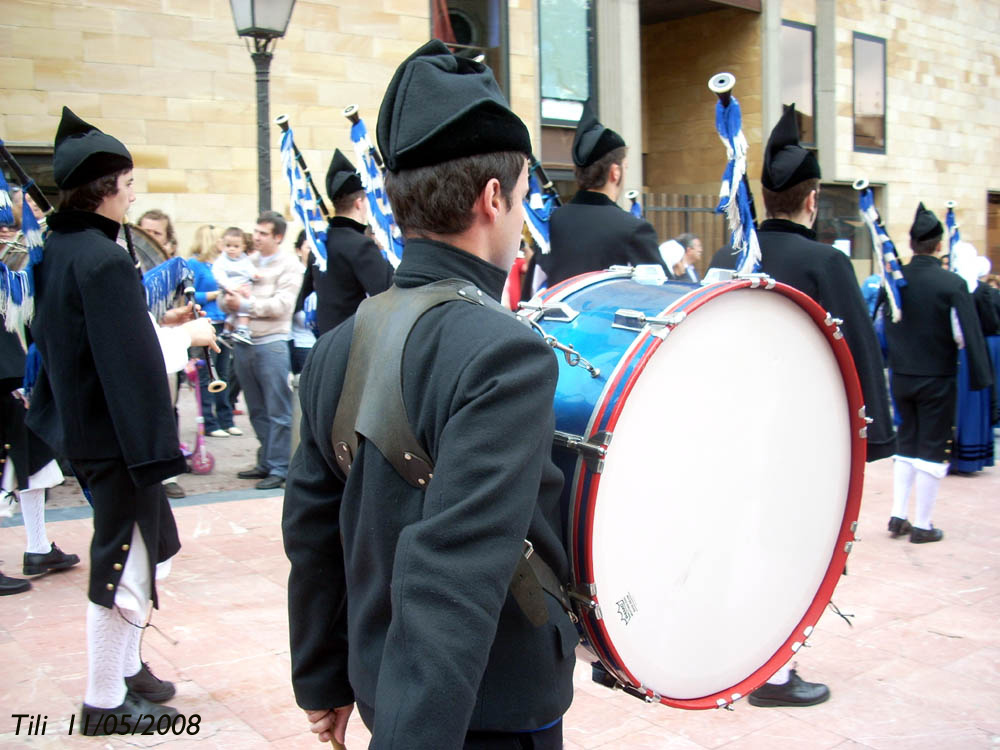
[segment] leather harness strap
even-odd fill
[[[426,312],[442,304],[457,301],[491,307],[509,315],[509,311],[469,282],[458,279],[447,279],[419,287],[403,288],[395,286],[362,302],[356,314],[345,379],[332,427],[331,436],[335,459],[346,478],[357,455],[359,436],[372,443],[407,483],[418,489],[425,489],[433,477],[433,461],[413,432],[405,408],[402,389],[402,363],[405,346],[416,323]],[[519,559],[510,587],[511,593],[530,622],[537,627],[550,620],[542,592],[546,592],[555,598],[572,619],[576,620],[571,601],[555,573],[526,540],[524,552]]]

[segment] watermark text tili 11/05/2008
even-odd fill
[[[169,716],[171,715],[126,714],[119,716],[115,714],[108,714],[98,719],[89,717],[87,721],[88,726],[76,726],[77,715],[70,716],[67,734],[72,735],[77,730],[82,734],[155,735],[197,735],[200,730],[201,718],[199,714]],[[16,722],[14,735],[38,736],[47,734],[49,715],[24,713],[10,715]]]

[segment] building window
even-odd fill
[[[446,43],[455,55],[472,58],[483,56],[483,62],[491,68],[502,91],[509,99],[508,47],[507,36],[507,0],[431,0],[432,36]]]
[[[783,104],[795,104],[801,143],[805,145],[812,145],[816,143],[814,114],[815,110],[815,27],[807,25],[783,20],[781,31],[781,100]]]
[[[539,60],[541,84],[541,115],[544,124],[575,126],[579,119],[584,101],[593,98],[594,48],[594,10],[592,0],[539,0]]]
[[[854,100],[853,104],[854,134],[854,150],[859,151],[885,153],[886,59],[886,43],[884,39],[855,32],[853,38],[854,62]]]
[[[854,261],[871,260],[873,249],[871,235],[860,215],[858,193],[852,186],[839,184],[824,184],[820,187],[817,210],[817,217],[814,227],[818,241],[832,245],[843,252]],[[880,204],[881,188],[873,186],[876,205]]]

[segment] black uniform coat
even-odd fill
[[[440,750],[460,749],[467,730],[535,730],[559,718],[570,705],[577,631],[552,600],[549,623],[533,629],[507,590],[525,538],[564,581],[569,577],[558,503],[563,477],[550,459],[557,363],[543,340],[511,316],[490,308],[455,301],[432,309],[417,322],[403,356],[403,398],[415,435],[435,461],[434,475],[424,492],[408,485],[373,446],[362,439],[346,485],[332,453],[331,429],[345,373],[353,327],[353,318],[317,342],[301,377],[301,444],[291,463],[285,497],[282,534],[291,566],[288,591],[293,685],[298,704],[307,710],[346,705],[354,698],[373,735],[371,747]],[[410,239],[394,280],[399,287],[414,287],[447,278],[465,278],[499,301],[506,275],[500,269],[455,248],[432,241]]]
[[[327,271],[321,272],[313,263],[308,264],[297,306],[314,290],[317,294],[316,320],[320,335],[334,328],[354,313],[365,298],[386,290],[392,284],[393,268],[373,240],[365,234],[366,226],[347,217],[332,217],[329,222],[326,241],[327,255]]]
[[[95,534],[91,547],[90,600],[110,608],[121,573],[113,567],[124,564],[134,522],[139,523],[152,565],[175,554],[180,545],[171,512],[159,482],[186,470],[179,443],[160,345],[146,308],[144,293],[128,253],[114,241],[120,225],[95,213],[69,210],[51,215],[42,264],[35,265],[35,315],[30,331],[44,363],[32,394],[27,425],[55,450],[69,458],[82,482],[89,485],[93,497]]]
[[[6,330],[4,317],[0,314],[0,478],[3,474],[5,461],[13,461],[17,489],[28,489],[28,478],[54,459],[51,449],[25,426],[26,409],[22,400],[13,396],[12,392],[22,387],[26,357],[18,336]]]
[[[976,310],[984,336],[991,336],[1000,334],[1000,291],[980,281],[972,295]]]
[[[539,257],[539,264],[548,277],[547,283],[549,287],[578,274],[605,269],[613,265],[657,264],[667,270],[659,250],[656,234],[651,224],[623,210],[604,194],[592,191],[580,190],[571,202],[557,209],[552,215],[549,222],[551,252]]]
[[[815,241],[815,233],[805,226],[781,219],[768,219],[760,225],[758,236],[762,256],[761,271],[777,281],[787,284],[808,295],[834,317],[843,320],[841,328],[853,358],[862,390],[867,414],[874,421],[868,426],[867,458],[869,462],[893,455],[896,451],[896,437],[892,422],[880,347],[851,263],[843,253],[829,245]]]
[[[901,268],[908,285],[900,289],[902,319],[897,323],[892,323],[884,309],[890,366],[894,374],[914,376],[953,378],[957,375],[958,353],[951,322],[951,309],[955,310],[961,327],[969,364],[970,390],[979,390],[992,384],[991,370],[983,336],[971,294],[964,279],[954,273],[944,270],[939,259],[930,255],[914,255],[910,262]]]

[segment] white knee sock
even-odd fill
[[[123,674],[126,655],[133,626],[129,623],[141,623],[141,613],[116,608],[106,608],[88,601],[87,617],[88,679],[84,702],[89,706],[108,709],[118,707],[124,702],[126,691]]]
[[[787,663],[777,671],[771,678],[767,680],[767,684],[778,685],[784,685],[790,680],[790,663]]]
[[[911,489],[913,487],[916,470],[914,466],[908,461],[897,458],[894,461],[894,487],[892,516],[904,519],[908,517],[908,501]]]
[[[47,536],[44,511],[45,499],[45,489],[27,489],[18,492],[27,539],[26,552],[31,553],[48,553],[51,548],[51,544]]]
[[[141,643],[144,632],[144,628],[138,627],[131,627],[128,645],[126,650],[124,664],[123,675],[127,677],[131,677],[137,674],[142,668],[141,655]],[[139,625],[145,624],[136,620]]]
[[[932,516],[941,479],[920,469],[917,473],[916,482],[916,512],[913,524],[917,528],[928,530],[932,528]]]

